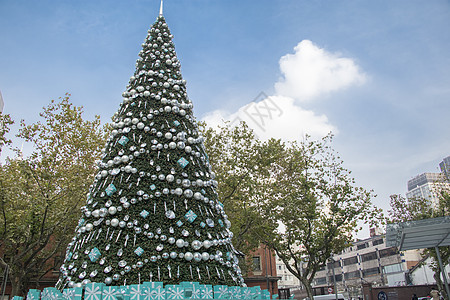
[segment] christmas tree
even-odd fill
[[[91,187],[74,237],[68,246],[58,287],[72,287],[94,282],[116,285],[138,284],[145,281],[160,281],[166,284],[175,284],[185,281],[192,281],[215,285],[242,286],[243,282],[235,251],[231,242],[230,224],[216,193],[217,183],[211,170],[198,127],[192,111],[193,106],[186,93],[186,83],[182,77],[170,31],[161,13],[150,29],[137,59],[136,70],[123,94],[123,101],[113,119],[111,134],[107,140],[99,170]]]

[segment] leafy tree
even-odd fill
[[[280,141],[263,142],[257,139],[253,132],[245,123],[243,122],[234,127],[227,123],[214,129],[203,123],[201,127],[205,141],[205,147],[211,163],[211,168],[215,172],[218,183],[218,194],[227,212],[232,225],[230,230],[234,233],[233,245],[240,251],[247,255],[261,244],[258,231],[264,231],[264,222],[261,223],[259,209],[260,199],[259,195],[264,195],[267,188],[267,184],[270,180],[271,174],[268,167],[283,154],[283,148]],[[247,271],[248,266],[242,265],[243,271]]]
[[[10,125],[14,124],[14,122],[8,114],[4,114],[0,113],[0,156],[1,154],[2,149],[5,145],[9,145],[11,144],[11,140],[6,137],[6,136],[10,130]]]
[[[8,269],[12,287],[12,295],[23,295],[31,285],[32,281],[44,275],[61,263],[60,256],[64,251],[76,224],[75,211],[79,210],[85,198],[86,192],[93,179],[95,162],[100,157],[100,148],[104,143],[105,135],[98,116],[92,121],[83,120],[82,108],[74,106],[69,102],[69,94],[58,101],[53,101],[40,113],[41,121],[28,125],[23,120],[17,136],[33,146],[33,152],[24,158],[18,150],[16,158],[6,158],[6,163],[0,166],[0,233],[1,249],[0,266]]]
[[[283,155],[270,165],[271,179],[267,184],[270,188],[265,189],[265,195],[260,195],[259,214],[265,222],[266,230],[260,233],[260,239],[267,245],[273,249],[291,273],[299,279],[306,288],[309,298],[313,296],[311,284],[317,272],[333,254],[341,251],[352,241],[352,234],[358,227],[358,221],[375,222],[381,211],[372,205],[371,200],[373,193],[355,185],[355,180],[350,177],[350,172],[343,167],[343,163],[331,147],[332,136],[328,135],[320,141],[311,140],[308,136],[303,142],[283,145]],[[281,145],[272,139],[269,144]]]
[[[390,195],[390,204],[391,210],[388,211],[388,215],[387,222],[392,223],[397,223],[409,221],[415,221],[424,219],[441,217],[450,215],[450,196],[449,191],[441,187],[445,186],[438,183],[436,186],[439,189],[435,191],[437,196],[438,201],[437,205],[431,205],[426,199],[420,198],[413,198],[407,199],[401,195]],[[432,261],[430,267],[435,272],[433,276],[437,284],[440,291],[444,296],[447,299],[445,286],[441,278],[442,271],[439,265],[437,255],[435,248],[430,248],[423,251],[422,256],[423,258],[430,257]],[[449,261],[450,257],[450,247],[439,247],[439,251],[443,262]]]

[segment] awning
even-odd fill
[[[410,221],[394,224],[388,224],[386,227],[386,247],[397,247],[399,251],[418,249],[431,248],[450,245],[450,216],[443,217],[414,221]]]

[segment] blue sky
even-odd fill
[[[272,136],[288,139],[299,139],[307,132],[318,138],[331,129],[336,134],[334,146],[360,185],[377,193],[376,204],[387,210],[390,194],[405,193],[407,180],[419,173],[437,171],[439,161],[450,154],[450,33],[450,3],[446,1],[388,1],[238,0],[165,0],[164,14],[171,30],[197,118],[216,123],[221,119],[246,119],[262,139]],[[72,103],[84,106],[87,118],[99,114],[106,123],[118,108],[147,31],[158,15],[159,0],[101,1],[48,1],[0,0],[0,87],[5,103],[4,112],[12,115],[15,120],[37,121],[37,112],[51,101],[70,91]],[[265,103],[273,108],[273,115],[258,125],[258,118],[248,119],[251,111]],[[268,99],[254,99],[263,91]]]

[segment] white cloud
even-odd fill
[[[279,138],[286,141],[300,140],[306,133],[316,138],[320,138],[332,131],[337,134],[337,129],[329,123],[326,115],[318,115],[311,111],[302,108],[295,104],[292,98],[281,96],[271,96],[259,102],[253,102],[241,108],[236,112],[231,114],[224,111],[216,110],[206,115],[203,119],[209,126],[215,127],[219,125],[223,125],[224,120],[230,121],[232,124],[241,120],[245,121],[249,127],[253,129],[255,133],[260,139]]]
[[[318,114],[311,110],[306,110],[299,105],[297,100],[304,101],[335,91],[347,88],[353,85],[360,84],[365,81],[365,76],[359,69],[352,59],[342,57],[337,54],[329,53],[318,47],[308,40],[303,40],[294,49],[296,53],[283,56],[280,60],[280,67],[283,77],[275,85],[276,95],[268,97],[264,95],[260,102],[252,102],[242,107],[236,112],[229,112],[218,110],[209,113],[201,119],[211,126],[223,125],[223,120],[233,123],[244,120],[260,139],[280,138],[286,141],[299,140],[306,134],[318,139],[331,132],[338,133],[338,129],[329,122],[327,116]]]
[[[282,57],[279,62],[281,71],[283,76],[275,85],[276,94],[290,97],[302,101],[306,101],[331,92],[347,88],[352,85],[360,84],[365,82],[366,78],[365,74],[361,72],[359,68],[352,59],[343,57],[335,53],[330,53],[315,45],[310,40],[303,40],[294,48],[295,54],[288,54]]]

